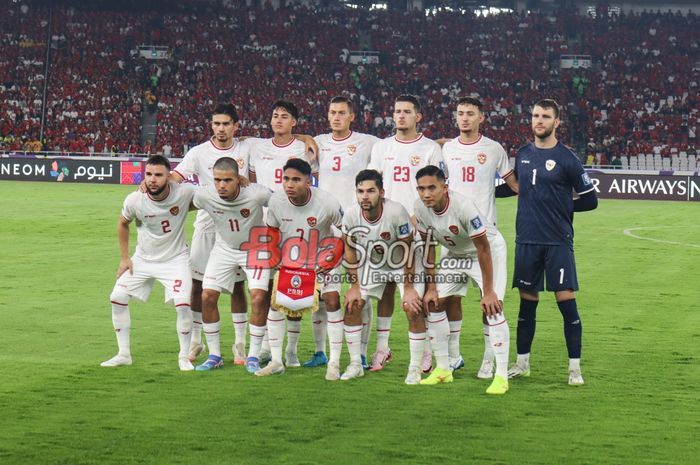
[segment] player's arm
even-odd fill
[[[519,191],[519,187],[518,182],[516,176],[514,172],[513,172],[503,180],[506,182],[496,187],[495,192],[495,197],[499,198],[503,198],[518,195]]]
[[[345,245],[344,250],[344,256],[346,264],[346,268],[348,279],[350,286],[348,290],[345,294],[345,304],[346,312],[351,312],[359,311],[364,305],[361,295],[358,271],[358,263],[357,252],[354,246],[355,244],[347,234],[343,234],[342,238]]]
[[[120,215],[117,231],[120,253],[120,261],[117,274],[117,277],[121,276],[127,269],[133,276],[133,264],[129,255],[129,249],[130,221]]]
[[[305,152],[308,153],[310,152],[309,161],[310,163],[316,160],[318,155],[318,146],[316,142],[312,136],[304,134],[294,134],[294,137],[298,140],[302,141],[305,145]]]
[[[404,256],[404,293],[402,301],[402,306],[404,311],[415,314],[423,313],[423,309],[422,300],[418,294],[414,286],[414,271],[415,267],[414,260],[411,259],[410,255],[412,252],[412,236],[407,237],[399,240],[403,241],[406,245],[405,250],[407,256]]]
[[[255,171],[250,171],[249,169],[248,177],[251,183],[257,183],[257,177]]]
[[[502,312],[502,305],[493,288],[493,265],[489,242],[485,233],[471,238],[476,248],[478,260],[482,275],[483,284],[481,304],[482,311],[488,316],[492,316]]]
[[[431,307],[437,309],[438,305],[438,296],[436,278],[436,249],[434,241],[428,241],[428,235],[421,232],[421,237],[425,243],[426,251],[427,249],[426,276],[426,281],[425,294],[423,298],[424,308],[426,313],[430,311]]]
[[[574,199],[574,212],[579,212],[590,211],[596,209],[598,205],[598,201],[597,196],[594,190],[588,192],[581,195]]]

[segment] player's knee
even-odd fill
[[[265,292],[261,290],[250,290],[250,297],[251,305],[254,309],[263,308],[266,306],[267,301]]]
[[[332,292],[334,293],[328,293],[323,295],[323,300],[325,304],[327,311],[335,311],[340,309],[340,301],[338,293]]]
[[[202,281],[192,279],[192,295],[195,296],[201,296],[201,295],[203,291],[202,285]]]
[[[126,306],[129,302],[131,297],[124,292],[118,290],[114,290],[110,295],[110,300],[112,304]]]

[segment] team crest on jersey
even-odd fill
[[[243,218],[248,218],[250,214],[250,210],[246,208],[242,209],[241,209],[240,213]]]
[[[237,161],[236,159],[239,169],[243,169],[245,165],[245,160],[241,159],[238,159]]]
[[[180,211],[178,206],[174,206],[170,208],[169,212],[174,216],[178,215],[179,211]]]
[[[482,165],[486,163],[487,159],[487,157],[485,153],[479,153],[477,156],[477,161]]]
[[[296,275],[293,275],[290,281],[290,285],[294,288],[297,289],[301,286],[302,282],[302,280],[300,276],[295,274]]]
[[[308,217],[307,220],[308,225],[311,227],[315,227],[317,223],[317,218],[315,217]]]
[[[417,166],[420,162],[421,159],[420,156],[416,155],[410,157],[410,162],[412,166]]]
[[[449,228],[450,232],[455,235],[457,235],[459,234],[459,230],[458,226],[454,225],[450,225]]]
[[[553,160],[549,159],[548,161],[547,159],[545,166],[548,172],[555,168],[556,162]]]
[[[391,234],[388,232],[382,232],[381,231],[380,236],[383,240],[389,240],[391,238]]]
[[[357,148],[355,145],[351,145],[347,146],[347,152],[349,156],[353,156],[356,152]]]

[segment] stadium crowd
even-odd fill
[[[325,113],[330,96],[347,93],[359,104],[357,129],[382,137],[392,131],[391,110],[393,98],[402,92],[421,95],[426,109],[422,128],[430,138],[449,137],[455,134],[451,107],[458,96],[475,95],[486,101],[488,120],[485,133],[503,144],[511,154],[530,137],[528,104],[544,96],[556,98],[564,108],[561,138],[600,165],[625,155],[651,154],[666,157],[679,153],[694,154],[698,121],[698,17],[691,13],[654,13],[584,16],[568,11],[545,14],[511,13],[482,17],[445,11],[431,15],[380,10],[364,11],[335,6],[313,11],[298,5],[276,9],[245,6],[235,2],[211,3],[208,8],[178,12],[104,10],[94,7],[52,7],[4,1],[0,18],[0,94],[3,104],[0,125],[0,148],[10,150],[44,149],[77,153],[163,151],[178,155],[207,137],[207,112],[219,101],[232,101],[240,108],[243,134],[268,136],[269,105],[280,96],[295,101],[303,111],[298,131],[314,135],[327,131]],[[154,148],[140,146],[143,107],[157,108],[157,130]],[[348,65],[348,51],[362,49],[380,51],[380,64]],[[44,139],[38,142],[49,26],[51,33]],[[166,46],[172,50],[169,60],[146,60],[138,55],[138,44]],[[558,62],[561,54],[591,55],[593,68],[561,69]]]

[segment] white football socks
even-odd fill
[[[329,361],[339,364],[341,352],[342,352],[343,334],[343,316],[341,310],[337,310],[335,311],[327,311],[328,320],[327,323],[327,328],[330,348]]]
[[[111,298],[112,316],[113,328],[114,328],[118,346],[119,355],[130,357],[130,315],[127,296],[127,298],[118,300]],[[128,303],[118,303],[123,301]]]
[[[361,355],[367,357],[368,346],[371,334],[372,326],[373,315],[372,300],[368,297],[362,310],[362,321],[361,346]]]
[[[326,353],[327,323],[327,313],[325,304],[321,299],[319,302],[319,308],[312,316],[312,329],[316,352],[321,352]]]
[[[220,321],[212,323],[203,322],[202,327],[206,340],[208,348],[209,354],[221,357],[220,342]]]
[[[270,308],[268,315],[267,324],[269,343],[272,361],[278,364],[282,365],[282,352],[285,330],[285,322],[286,318],[282,313]]]
[[[354,363],[361,364],[362,329],[364,327],[360,325],[355,326],[344,325],[344,332],[350,358],[350,363]]]
[[[376,335],[377,339],[376,350],[389,350],[389,338],[390,334],[391,324],[392,317],[377,317],[376,326]]]
[[[493,348],[491,344],[490,331],[490,327],[488,323],[483,324],[484,338],[484,349],[483,360],[487,360],[492,361],[494,360],[494,353]]]
[[[508,366],[509,344],[510,336],[508,323],[503,314],[500,313],[492,317],[488,317],[490,341],[496,363],[495,374],[507,379]]]
[[[202,329],[202,325],[203,319],[202,312],[192,311],[193,323],[193,327],[191,337],[191,342],[201,344],[202,340],[201,333]]]
[[[189,304],[176,304],[176,310],[177,318],[176,327],[178,335],[179,345],[179,357],[187,357],[189,352],[189,348],[191,340],[192,326],[193,326],[192,319],[192,313]]]
[[[460,355],[460,338],[461,334],[462,320],[457,320],[455,321],[449,321],[449,328],[450,333],[449,335],[448,342],[449,360],[456,360]]]
[[[426,347],[426,332],[419,333],[415,333],[409,332],[409,342],[410,356],[409,369],[413,368],[420,370],[423,353]]]
[[[301,320],[287,320],[287,345],[285,349],[285,353],[297,354],[297,349],[298,341],[300,337],[301,327]]]
[[[262,342],[266,332],[266,326],[257,326],[250,323],[250,345],[248,355],[248,357],[252,357],[259,358]]]
[[[235,344],[237,345],[242,343],[245,347],[246,342],[247,324],[247,313],[231,313],[232,320],[235,334]]]
[[[444,370],[449,370],[448,347],[448,340],[450,333],[449,324],[445,310],[440,312],[431,312],[428,316],[429,325],[427,330],[430,340],[430,346],[436,361],[437,367]]]

